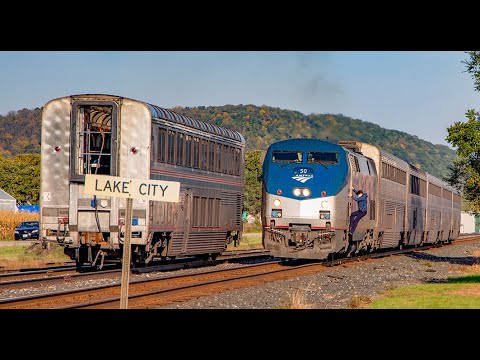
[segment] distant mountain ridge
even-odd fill
[[[195,118],[240,132],[245,137],[247,150],[266,150],[271,143],[278,140],[301,137],[326,138],[333,140],[355,140],[377,145],[382,149],[414,165],[435,176],[441,178],[449,173],[448,167],[452,165],[456,155],[455,151],[444,145],[436,145],[404,132],[385,129],[375,124],[339,114],[314,114],[306,115],[298,111],[288,110],[268,106],[244,105],[226,105],[220,106],[175,107],[170,110]],[[0,115],[0,156],[8,157],[24,153],[40,153],[41,117],[41,107],[30,110],[24,109],[17,111],[11,111],[5,115]]]
[[[314,114],[306,115],[301,112],[276,108],[264,105],[260,106],[250,105],[225,105],[220,106],[177,107],[171,108],[176,112],[240,132],[245,137],[247,150],[265,150],[272,142],[289,138],[307,137],[318,138],[327,138],[333,140],[356,140],[376,145],[380,148],[439,178],[449,175],[448,168],[456,157],[456,151],[444,145],[436,145],[412,135],[396,130],[388,130],[375,124],[339,114]]]

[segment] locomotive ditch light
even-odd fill
[[[279,199],[275,199],[273,202],[273,204],[276,206],[274,207],[279,207],[281,205],[281,201]]]
[[[325,200],[321,202],[321,207],[325,209],[328,208],[328,201]]]

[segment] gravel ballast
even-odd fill
[[[297,296],[301,299],[303,304],[302,308],[325,309],[345,309],[355,307],[356,299],[372,300],[381,295],[382,291],[401,286],[423,283],[445,282],[450,277],[466,275],[464,268],[480,263],[480,241],[462,243],[458,240],[455,244],[433,249],[415,252],[404,255],[398,255],[358,262],[352,265],[340,265],[328,268],[316,274],[279,281],[257,286],[228,291],[158,308],[165,309],[278,309],[291,307],[292,297]]]

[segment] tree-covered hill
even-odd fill
[[[441,178],[449,173],[448,167],[452,165],[457,153],[446,145],[436,145],[401,131],[384,129],[378,125],[338,114],[314,114],[306,115],[299,112],[266,106],[244,105],[226,105],[222,106],[176,107],[172,109],[182,114],[219,125],[242,133],[246,140],[247,150],[265,150],[273,141],[299,137],[328,138],[332,140],[355,140],[377,145],[382,149],[414,165],[435,176]]]
[[[35,153],[40,154],[41,124],[41,108],[37,108],[32,110],[24,109],[17,111],[10,111],[7,115],[1,116],[0,114],[0,156],[4,157],[8,157],[26,153],[30,154]]]
[[[171,110],[202,120],[219,125],[242,133],[246,140],[247,150],[265,150],[272,142],[293,137],[303,137],[328,138],[334,140],[357,140],[377,145],[381,148],[438,177],[448,176],[448,166],[451,166],[456,155],[455,151],[444,145],[436,145],[418,138],[417,136],[394,130],[387,130],[375,124],[352,118],[339,114],[315,114],[305,115],[300,112],[266,106],[244,105],[227,105],[221,106],[176,107]],[[0,115],[0,157],[10,157],[25,153],[40,153],[41,109],[37,108],[32,110],[24,109],[17,111],[12,111],[5,115]]]

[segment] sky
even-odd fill
[[[339,114],[377,124],[383,128],[399,130],[433,143],[451,146],[446,140],[447,128],[457,122],[466,122],[466,110],[480,108],[480,93],[475,92],[473,78],[465,72],[468,55],[460,51],[204,51],[0,51],[0,116],[9,112],[40,107],[52,99],[69,95],[91,93],[117,95],[143,101],[166,108],[180,106],[263,105],[299,111],[307,115],[314,113]]]

